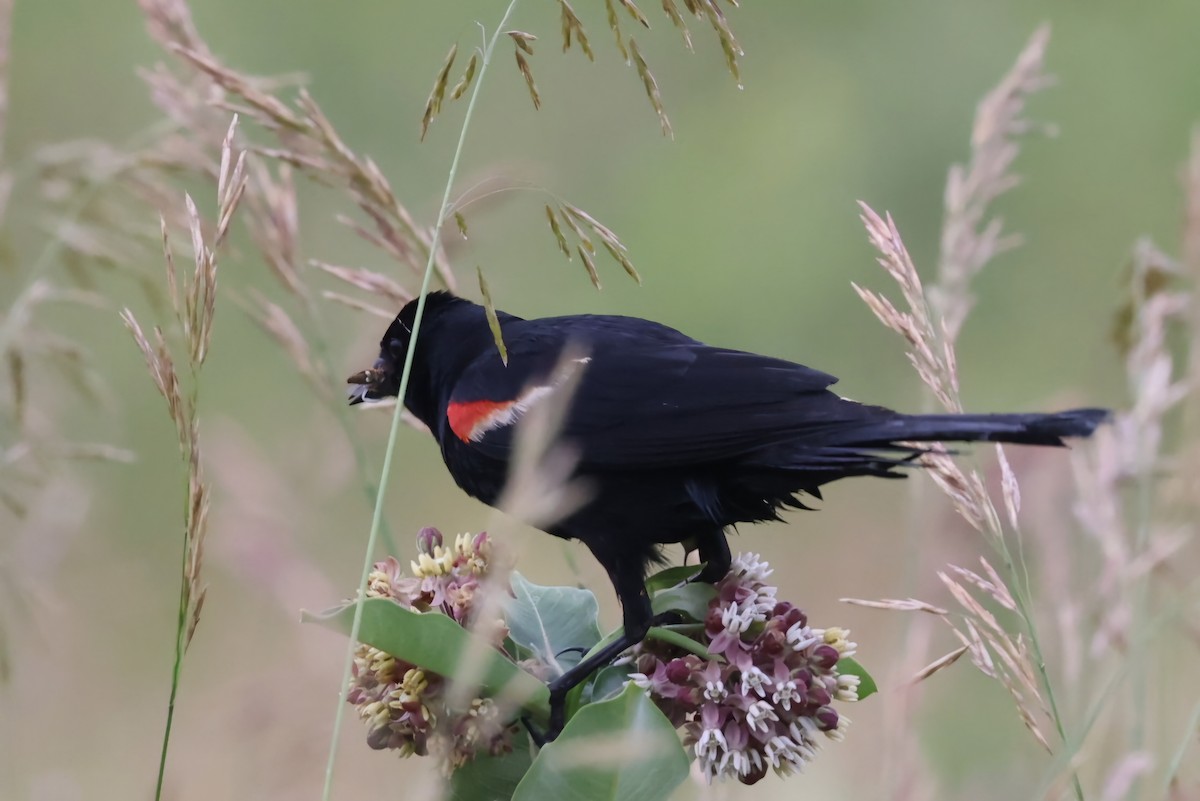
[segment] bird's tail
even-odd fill
[[[1063,446],[1065,438],[1087,437],[1111,415],[1106,409],[1085,408],[1052,413],[899,415],[886,419],[866,421],[848,427],[839,438],[841,445],[859,447],[886,447],[905,442],[964,442],[983,441],[1050,446]]]
[[[768,490],[769,501],[776,509],[786,506],[807,508],[794,493],[807,493],[820,498],[820,485],[852,476],[903,477],[905,468],[919,466],[919,456],[932,450],[918,443],[984,441],[1061,447],[1067,438],[1086,437],[1111,416],[1107,410],[1090,408],[1052,413],[904,415],[877,407],[863,407],[864,416],[856,420],[844,420],[810,430],[805,437],[789,441],[783,449],[764,453],[757,465],[779,478],[773,492]],[[762,498],[762,475],[756,474],[760,483],[755,485],[756,497]]]

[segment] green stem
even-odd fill
[[[712,659],[713,656],[704,645],[679,632],[667,627],[652,627],[647,631],[646,640],[657,640],[677,647],[703,659]]]
[[[184,640],[187,629],[187,609],[191,602],[187,581],[187,532],[191,530],[192,503],[188,495],[191,491],[190,477],[184,480],[184,537],[179,574],[179,618],[175,620],[175,662],[170,671],[170,693],[167,699],[167,722],[162,731],[162,750],[158,757],[158,777],[155,782],[154,796],[156,801],[162,801],[162,784],[167,775],[167,752],[170,745],[170,731],[175,720],[175,698],[179,693],[179,678],[184,670]]]
[[[1028,635],[1035,666],[1045,693],[1057,734],[1064,747],[1068,749],[1074,748],[1068,738],[1064,720],[1057,701],[1056,694],[1046,664],[1037,629],[1033,616],[1028,580],[1022,581],[1006,544],[1001,539],[1001,554],[1005,561],[1005,566],[1015,590],[1013,594],[1014,601]],[[1085,796],[1077,770],[1072,764],[1070,768],[1073,791],[1077,801],[1084,801]]]
[[[340,735],[353,664],[353,656],[361,625],[366,586],[382,524],[384,499],[402,420],[402,412],[427,296],[436,261],[437,247],[450,205],[450,197],[456,178],[472,116],[497,42],[518,1],[511,0],[485,48],[476,80],[465,113],[457,145],[452,158],[442,201],[431,238],[431,245],[419,296],[408,349],[403,367],[397,395],[397,402],[385,452],[373,516],[346,654],[341,685],[328,755],[322,799],[328,801],[331,797],[336,748]]]
[[[187,633],[192,587],[188,577],[189,557],[194,544],[189,542],[193,526],[193,508],[191,495],[192,469],[200,470],[196,461],[196,442],[189,439],[190,445],[180,451],[184,468],[183,496],[184,510],[183,519],[184,525],[181,555],[180,590],[171,684],[156,783],[155,801],[161,801],[169,743],[172,732],[176,700],[181,677],[182,665],[187,646]],[[189,395],[190,416],[194,422],[198,413],[199,365],[193,362],[190,366],[191,388]]]
[[[189,548],[187,540],[191,525],[190,481],[185,480],[184,489],[184,540],[181,559],[180,592],[172,676],[156,783],[155,801],[161,801],[169,743],[172,730],[175,707],[185,649],[185,635],[187,624],[187,615],[190,602],[190,594],[187,576]]]

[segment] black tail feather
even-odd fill
[[[786,452],[769,451],[757,466],[790,474],[793,478],[785,479],[772,503],[776,508],[800,505],[791,493],[801,492],[820,497],[818,486],[848,477],[869,476],[884,478],[903,478],[908,467],[919,466],[919,457],[932,451],[955,453],[938,447],[922,447],[914,443],[991,442],[1063,447],[1065,438],[1087,437],[1112,416],[1108,410],[1089,408],[1052,413],[1004,414],[967,414],[903,415],[875,407],[883,415],[825,427],[801,441],[791,443]]]
[[[849,426],[839,432],[837,444],[843,446],[873,448],[885,448],[904,442],[968,442],[981,441],[1062,447],[1065,438],[1087,437],[1111,415],[1106,409],[1085,408],[1053,413],[899,415],[887,419],[867,421]]]

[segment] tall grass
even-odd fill
[[[322,760],[337,665],[325,657],[337,644],[290,632],[269,643],[246,643],[235,622],[269,615],[267,609],[229,610],[232,601],[268,588],[289,622],[298,604],[330,601],[331,547],[304,542],[304,526],[281,524],[270,543],[259,520],[314,518],[345,483],[360,495],[389,551],[404,552],[405,531],[389,543],[378,458],[384,441],[373,421],[349,416],[339,386],[349,371],[340,314],[352,308],[377,328],[433,281],[454,289],[467,256],[446,223],[480,241],[488,210],[469,204],[492,190],[457,192],[453,171],[436,215],[424,220],[421,189],[387,174],[292,76],[255,76],[228,63],[223,40],[205,41],[183,0],[141,0],[139,5],[163,60],[140,73],[162,120],[125,143],[77,142],[40,148],[27,165],[11,165],[7,138],[11,0],[0,0],[0,224],[10,229],[17,199],[48,221],[45,236],[6,238],[0,256],[14,291],[0,301],[0,606],[0,679],[10,681],[10,664],[45,666],[47,685],[20,674],[3,699],[13,733],[53,715],[72,736],[64,763],[93,732],[77,732],[59,670],[69,661],[74,691],[94,697],[114,688],[113,707],[103,709],[116,741],[123,717],[154,731],[160,793],[188,797],[222,785],[211,765],[240,752],[261,771],[231,778],[233,798],[251,787],[310,796],[332,756]],[[928,470],[979,536],[968,559],[936,552],[943,595],[881,603],[948,626],[910,628],[903,654],[882,653],[859,635],[871,668],[912,660],[921,685],[889,688],[898,708],[888,743],[911,757],[886,792],[893,798],[950,797],[958,787],[944,767],[923,763],[919,742],[938,700],[962,687],[949,676],[972,665],[996,681],[1045,757],[1014,747],[994,756],[1012,775],[988,782],[987,797],[1190,798],[1196,794],[1195,741],[1200,704],[1188,678],[1195,664],[1196,475],[1200,475],[1200,304],[1193,301],[1200,270],[1200,137],[1193,134],[1180,245],[1133,245],[1116,323],[1129,402],[1095,443],[1072,451],[1073,495],[1061,488],[1067,458],[980,454],[974,469],[937,454]],[[77,467],[80,459],[130,460],[133,454],[112,444],[79,440],[73,418],[105,415],[105,397],[131,409],[140,386],[111,387],[113,368],[58,328],[65,314],[111,320],[140,288],[150,309],[127,317],[171,418],[182,457],[179,513],[153,525],[183,534],[179,569],[153,569],[180,586],[135,606],[170,606],[171,676],[118,672],[105,653],[80,653],[81,629],[108,623],[102,610],[59,610],[65,584],[96,585],[57,570],[56,548],[119,584],[145,555],[124,553],[119,532],[96,530],[84,512],[74,526],[89,533],[80,545],[57,536],[42,510],[74,503],[61,484],[64,469],[103,498],[107,479]],[[968,157],[947,182],[937,258],[912,259],[899,232],[916,242],[912,209],[896,206],[895,220],[864,207],[863,221],[904,301],[859,290],[883,321],[904,335],[914,365],[939,403],[955,410],[977,394],[959,386],[958,344],[975,308],[992,302],[977,279],[1017,242],[997,220],[994,203],[1017,182],[1013,168],[1024,133],[1045,128],[1028,120],[1023,103],[1046,83],[1047,31],[1039,31],[978,109]],[[643,11],[629,2],[574,3],[528,6],[490,47],[512,46],[491,73],[517,83],[524,114],[562,102],[546,79],[560,45],[577,61],[595,57],[603,38],[628,61],[626,89],[645,92],[641,123],[668,136],[694,137],[672,105],[672,86]],[[211,327],[237,326],[240,308],[308,387],[285,446],[253,430],[260,459],[220,453],[221,408],[206,416],[224,353],[200,373]],[[557,247],[599,286],[607,266],[637,275],[624,242],[593,215],[553,194],[528,217],[543,230],[530,259]],[[466,46],[420,74],[434,83],[427,109],[406,109],[404,136],[447,137],[445,109],[481,90],[484,50]],[[662,3],[685,46],[710,36],[737,80],[771,59],[741,63],[741,48],[715,2]],[[308,235],[320,204],[337,206],[339,223],[380,255],[373,267],[348,266],[332,245]],[[828,781],[863,795],[876,789],[867,769],[840,776],[818,775],[751,792],[786,798]],[[191,240],[195,263],[172,292],[161,268],[162,231]],[[338,785],[377,785],[396,767],[352,745],[339,755],[367,776],[341,770]],[[207,691],[205,637],[238,679]],[[862,726],[845,744],[857,763],[870,762],[855,746],[873,735]],[[142,657],[140,639],[114,640],[111,651]],[[96,265],[120,266],[119,280],[95,282]],[[20,785],[12,797],[47,797],[53,791]],[[130,705],[134,681],[152,715]],[[160,343],[146,315],[169,321]],[[174,461],[148,449],[138,455],[156,465]],[[157,729],[164,694],[169,694],[166,732]],[[750,3],[744,14],[769,17],[777,11]],[[935,526],[925,507],[913,511],[923,529]],[[137,525],[151,503],[119,518]],[[630,187],[625,202],[640,203],[645,187]],[[1022,193],[1040,192],[1039,175],[1031,174]],[[221,255],[221,292],[214,291],[217,250]],[[354,100],[390,110],[386,97]],[[799,69],[794,80],[808,86],[818,78]],[[271,480],[284,488],[278,498],[262,490]],[[921,536],[922,549],[938,549],[936,538]],[[787,567],[809,577],[812,564]],[[501,306],[522,303],[497,292]]]
[[[1023,723],[1037,742],[1055,758],[1046,769],[1045,798],[1060,797],[1065,782],[1074,797],[1139,798],[1143,778],[1158,772],[1160,786],[1175,787],[1180,761],[1154,758],[1165,743],[1155,743],[1147,722],[1163,717],[1152,689],[1172,657],[1171,640],[1183,632],[1173,610],[1186,603],[1187,591],[1168,578],[1170,561],[1195,543],[1194,518],[1172,522],[1161,497],[1171,484],[1165,479],[1194,444],[1172,449],[1163,433],[1200,379],[1168,345],[1174,327],[1195,343],[1195,331],[1188,331],[1194,288],[1179,281],[1184,269],[1154,246],[1142,241],[1132,251],[1126,305],[1115,322],[1114,335],[1125,356],[1129,404],[1089,443],[1078,446],[1073,456],[1078,497],[1074,509],[1080,546],[1070,558],[1079,569],[1053,564],[1063,553],[1054,540],[1073,536],[1065,525],[1026,536],[1020,487],[1002,447],[995,448],[1002,516],[980,471],[962,468],[946,454],[930,454],[923,465],[969,526],[979,532],[1002,566],[996,571],[985,554],[972,569],[952,564],[937,574],[958,607],[956,613],[913,600],[847,601],[879,608],[933,613],[948,625],[961,646],[918,672],[913,681],[923,681],[967,654],[976,668],[1006,688]],[[972,279],[997,255],[1019,243],[990,212],[990,203],[1018,182],[1011,169],[1019,150],[1016,137],[1035,127],[1021,116],[1028,95],[1049,83],[1042,67],[1050,31],[1038,30],[1008,75],[979,103],[969,164],[952,168],[947,186],[937,281],[926,289],[891,217],[883,218],[864,203],[862,218],[881,264],[899,288],[905,304],[900,308],[881,294],[855,286],[856,291],[883,324],[905,339],[910,363],[939,404],[948,411],[962,411],[955,343],[973,306]],[[1184,177],[1187,200],[1184,246],[1194,236],[1196,189],[1195,154]],[[1037,575],[1053,571],[1068,585],[1048,583]],[[1088,669],[1072,654],[1087,653]],[[1085,771],[1094,777],[1089,786],[1080,777]]]

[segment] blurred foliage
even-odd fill
[[[462,287],[481,264],[497,307],[525,316],[603,311],[653,317],[708,341],[795,359],[843,376],[842,392],[859,399],[919,409],[922,393],[890,334],[876,324],[848,284],[882,282],[857,217],[856,199],[893,212],[920,269],[935,265],[946,168],[966,155],[973,108],[1041,21],[1053,23],[1048,62],[1060,85],[1036,97],[1031,116],[1055,124],[1057,137],[1029,141],[1017,164],[1026,181],[999,204],[1010,226],[1027,240],[986,272],[959,347],[964,401],[978,411],[1121,402],[1121,364],[1107,340],[1131,246],[1142,234],[1173,246],[1181,213],[1177,177],[1192,126],[1199,122],[1200,4],[1190,1],[1074,3],[956,1],[777,3],[748,0],[729,16],[745,50],[739,91],[709,30],[696,30],[697,52],[688,54],[664,19],[638,37],[674,127],[674,141],[664,138],[637,75],[615,53],[599,1],[575,0],[598,57],[558,53],[556,8],[528,0],[513,25],[541,36],[531,62],[542,104],[535,113],[522,75],[506,56],[489,79],[467,147],[462,189],[493,175],[535,184],[577,204],[619,233],[645,283],[611,279],[598,294],[579,265],[561,259],[538,192],[500,193],[464,211],[471,237],[450,247]],[[46,309],[44,324],[87,345],[114,403],[73,403],[56,372],[30,367],[28,397],[73,437],[111,442],[140,455],[135,466],[83,465],[33,500],[32,524],[0,535],[5,573],[23,576],[20,603],[4,598],[3,635],[9,674],[0,699],[0,798],[133,798],[146,794],[161,730],[181,526],[174,432],[114,309],[127,304],[155,313],[140,284],[162,280],[161,256],[148,252],[142,262],[85,274],[114,310]],[[369,518],[342,435],[280,352],[230,300],[255,288],[274,291],[267,272],[237,232],[225,258],[201,416],[210,444],[214,497],[207,605],[184,676],[168,792],[176,798],[312,797],[316,792],[343,652],[341,637],[296,625],[298,608],[327,606],[354,582]],[[227,62],[260,74],[298,72],[353,147],[374,157],[413,212],[433,217],[463,108],[447,107],[418,144],[419,123],[430,84],[452,40],[470,48],[500,8],[482,0],[407,3],[205,0],[194,4],[199,29]],[[0,299],[15,297],[47,239],[33,179],[35,154],[48,144],[80,138],[125,142],[157,122],[135,69],[163,59],[145,34],[136,4],[114,0],[16,0],[5,160],[18,179],[7,213]],[[904,553],[903,487],[855,484],[830,488],[825,511],[742,532],[745,543],[777,564],[781,589],[821,615],[843,595],[904,597],[932,586],[924,569],[977,547],[931,499],[938,554]],[[1034,756],[1005,698],[968,670],[956,670],[927,690],[929,704],[909,713],[923,763],[952,797],[1009,798],[1031,787],[1011,764]],[[392,531],[501,529],[527,575],[543,583],[605,585],[591,559],[504,520],[457,492],[427,437],[406,431],[388,510]],[[847,746],[799,780],[806,792],[868,798],[911,769],[906,752],[887,756],[879,709],[862,711]],[[391,271],[378,252],[333,221],[349,209],[335,194],[304,186],[300,225],[306,258]],[[413,766],[381,761],[350,732],[339,767],[339,796],[405,786],[417,798],[438,784]],[[331,306],[334,354],[347,375],[370,362],[380,321]],[[855,609],[857,640],[886,642],[892,620]],[[797,786],[770,782],[728,797],[792,797]],[[363,414],[360,430],[381,449],[387,415]],[[1029,458],[1042,474],[1066,474],[1067,462],[1051,454]],[[881,755],[879,771],[858,771],[858,751]],[[602,615],[613,620],[613,600],[601,594]],[[970,709],[955,701],[970,687]]]

